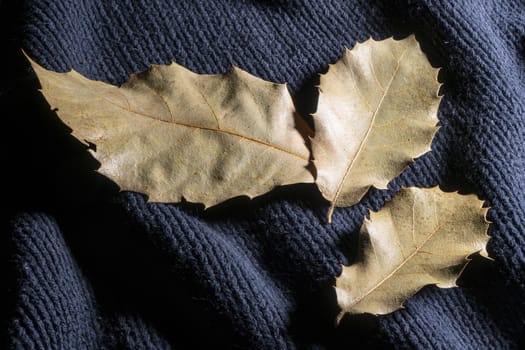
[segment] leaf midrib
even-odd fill
[[[113,105],[128,112],[160,122],[166,123],[172,125],[176,125],[184,127],[197,129],[207,131],[222,133],[256,143],[263,145],[290,155],[298,158],[305,161],[309,161],[309,158],[301,155],[297,153],[273,144],[269,143],[265,141],[244,135],[238,133],[234,131],[210,127],[207,127],[183,123],[173,120],[169,121],[161,119],[151,115],[136,111],[130,108],[127,108],[111,100],[100,94],[94,93],[98,97],[103,99]],[[119,91],[119,92],[125,99],[127,102],[127,97],[123,93]]]
[[[386,281],[390,278],[410,261],[414,256],[418,254],[421,250],[436,233],[445,225],[441,224],[436,227],[420,245],[416,247],[412,253],[406,257],[402,259],[398,266],[389,273],[382,279],[375,284],[372,288],[368,289],[366,293],[355,299],[352,302],[347,308],[350,308],[362,301],[365,298],[372,293],[378,288]]]
[[[371,120],[364,137],[361,141],[357,151],[354,156],[350,161],[350,164],[348,165],[344,175],[338,186],[335,194],[332,199],[330,207],[327,215],[329,220],[330,221],[336,202],[340,195],[347,178],[356,160],[359,156],[363,149],[374,125],[375,120],[385,98],[388,93],[392,83],[396,76],[400,67],[401,62],[408,48],[406,47],[399,57],[397,61],[396,66],[388,83],[386,87],[384,88],[383,93],[373,114]]]

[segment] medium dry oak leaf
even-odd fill
[[[280,185],[314,181],[308,167],[310,154],[302,135],[295,124],[300,122],[286,85],[267,82],[235,67],[225,75],[203,75],[194,73],[175,63],[168,65],[154,65],[146,72],[134,75],[120,87],[88,79],[76,72],[58,73],[47,70],[31,61],[42,87],[42,92],[52,108],[56,108],[58,116],[68,125],[79,140],[96,144],[96,150],[91,152],[101,164],[99,171],[117,183],[121,189],[140,192],[148,195],[151,202],[177,202],[182,199],[211,206],[231,198],[244,195],[251,197],[261,195]]]
[[[457,193],[444,192],[437,187],[428,189],[410,188],[403,189],[379,211],[370,213],[370,219],[365,221],[361,228],[359,248],[355,263],[347,267],[343,266],[342,274],[336,278],[336,291],[338,303],[342,310],[338,320],[346,313],[356,314],[360,313],[381,314],[389,313],[401,308],[404,301],[426,285],[434,284],[441,288],[456,287],[456,281],[468,262],[469,255],[478,252],[487,258],[486,245],[489,239],[487,232],[489,224],[486,220],[487,209],[482,207],[483,202],[474,195],[461,195]]]
[[[321,76],[319,102],[314,118],[315,136],[312,140],[312,151],[317,174],[316,182],[324,197],[331,202],[328,217],[329,222],[335,206],[350,206],[359,202],[371,186],[384,190],[390,181],[401,173],[414,159],[430,150],[430,145],[437,129],[437,111],[441,98],[438,94],[439,84],[437,80],[438,69],[432,68],[413,35],[403,40],[388,39],[381,41],[369,40],[362,44],[358,44],[351,50],[346,49],[342,59],[330,67],[327,73]]]

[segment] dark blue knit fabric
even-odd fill
[[[525,349],[525,3],[521,0],[434,1],[430,0],[305,0],[271,1],[239,0],[194,1],[142,0],[5,0],[1,9],[5,54],[9,64],[3,67],[0,101],[4,134],[4,204],[9,206],[6,230],[8,306],[5,321],[9,349],[163,349],[177,348],[304,349],[365,348],[470,349]],[[193,204],[150,204],[142,194],[118,192],[114,184],[93,171],[98,165],[69,133],[36,90],[38,85],[21,53],[20,46],[41,65],[57,71],[76,70],[90,78],[118,84],[151,65],[175,61],[198,73],[224,73],[234,64],[266,80],[287,83],[301,113],[306,116],[315,108],[317,74],[339,58],[345,48],[368,39],[401,38],[414,32],[434,67],[443,67],[440,76],[444,97],[439,113],[441,127],[430,152],[416,161],[384,191],[371,190],[360,205],[335,210],[331,226],[324,221],[327,204],[312,185],[290,186],[253,201],[235,199],[205,212]],[[407,302],[403,310],[377,318],[371,316],[345,317],[338,328],[333,324],[337,310],[332,285],[343,264],[350,264],[355,253],[357,233],[368,208],[377,209],[402,186],[436,186],[478,194],[491,207],[489,251],[495,262],[475,258],[455,289],[427,287]]]

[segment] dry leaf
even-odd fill
[[[235,67],[226,75],[201,75],[194,73],[175,63],[165,66],[154,65],[146,72],[131,76],[128,82],[119,87],[87,79],[76,72],[60,73],[49,71],[30,61],[40,80],[43,94],[62,120],[73,129],[73,133],[79,140],[96,144],[96,152],[92,153],[101,163],[100,172],[115,181],[122,190],[131,190],[147,194],[150,201],[177,202],[182,199],[210,206],[233,197],[244,195],[251,197],[261,195],[280,185],[314,181],[307,167],[310,154],[303,137],[296,128],[297,116],[286,85],[267,82]]]
[[[430,145],[437,128],[437,111],[441,98],[437,93],[440,85],[437,80],[438,69],[432,67],[420,49],[415,36],[399,41],[388,39],[378,42],[371,39],[362,44],[358,44],[351,50],[346,50],[342,59],[330,67],[327,73],[321,76],[318,107],[314,119],[316,133],[312,141],[312,150],[317,173],[316,183],[325,198],[332,203],[327,217],[330,222],[334,206],[350,206],[359,202],[371,186],[382,189],[417,157],[430,150]]]
[[[486,245],[489,238],[487,232],[489,223],[485,219],[488,208],[482,208],[483,203],[474,195],[461,195],[457,193],[447,193],[436,187],[429,189],[408,188],[402,190],[379,211],[370,213],[370,220],[366,220],[361,228],[359,253],[354,264],[343,268],[341,276],[336,279],[336,291],[338,303],[342,310],[339,319],[347,312],[353,314],[359,313],[386,314],[401,308],[404,301],[426,285],[434,284],[442,288],[454,287],[457,279],[467,264],[469,255],[479,252],[487,258]]]

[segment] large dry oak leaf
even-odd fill
[[[308,167],[310,154],[305,142],[305,136],[298,131],[305,128],[297,115],[286,85],[267,82],[235,67],[225,75],[202,75],[194,73],[175,63],[163,66],[155,65],[144,73],[132,75],[128,81],[119,87],[88,79],[76,72],[58,73],[47,70],[31,61],[42,87],[41,91],[61,119],[68,125],[79,140],[95,144],[97,150],[91,152],[101,164],[99,171],[117,183],[122,190],[131,190],[147,194],[150,201],[177,202],[183,199],[211,206],[233,197],[244,195],[250,197],[261,195],[280,185],[314,181]]]

